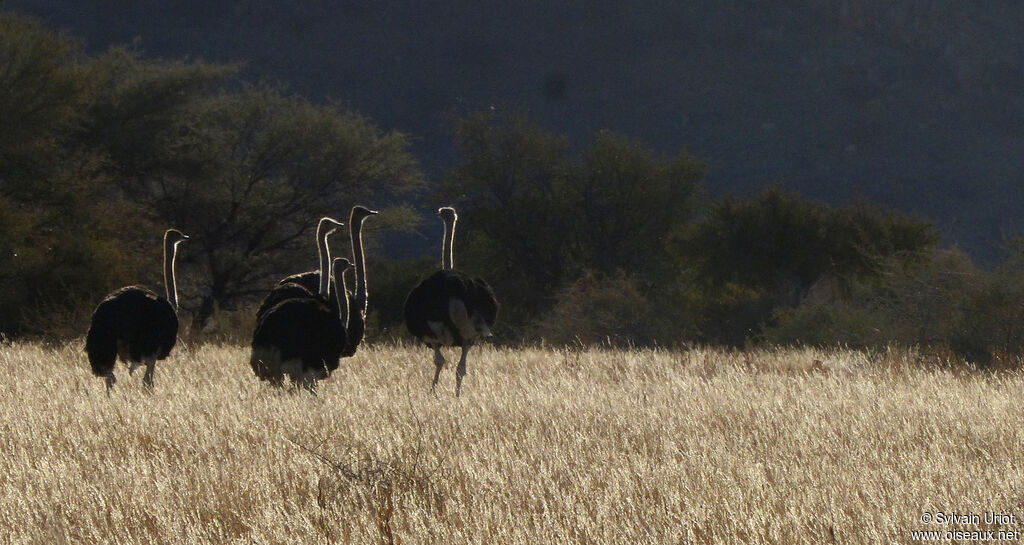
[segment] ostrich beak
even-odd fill
[[[369,210],[366,212],[370,215],[378,215],[379,213],[379,211],[375,210]]]
[[[330,218],[326,218],[331,226],[327,233],[330,234],[344,227],[344,223],[339,221],[334,220]]]
[[[340,221],[334,219],[330,217],[324,217],[320,219],[320,223],[327,223],[335,227],[343,227],[344,223]]]

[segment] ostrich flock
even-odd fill
[[[361,231],[364,220],[379,213],[359,205],[352,208],[348,224],[353,256],[331,258],[328,238],[345,224],[326,216],[319,221],[316,233],[319,269],[286,276],[267,294],[257,310],[249,363],[257,378],[281,388],[286,380],[315,394],[317,384],[339,367],[340,358],[353,356],[363,338],[368,299],[365,262]],[[114,368],[118,357],[128,365],[130,375],[139,366],[145,364],[144,385],[152,390],[156,360],[166,359],[177,342],[178,304],[175,277],[175,260],[178,244],[189,238],[178,229],[168,229],[164,236],[164,275],[166,298],[143,286],[124,286],[105,297],[93,313],[85,347],[93,374],[104,379],[108,395],[116,382]],[[456,210],[444,206],[437,211],[444,225],[441,269],[421,281],[407,296],[403,314],[409,332],[434,351],[435,373],[431,389],[435,388],[445,361],[440,347],[460,346],[461,354],[456,373],[456,396],[460,396],[468,350],[478,338],[490,336],[498,313],[498,303],[490,285],[485,280],[464,274],[453,267],[454,232],[457,219]],[[345,272],[354,268],[355,286],[351,293],[346,287]]]

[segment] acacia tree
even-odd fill
[[[198,263],[200,271],[196,276],[198,303],[191,332],[199,333],[217,308],[231,307],[265,291],[274,279],[316,262],[312,233],[319,216],[346,217],[349,207],[356,202],[387,202],[420,184],[420,174],[414,158],[407,151],[407,138],[398,132],[385,133],[362,117],[333,106],[316,105],[273,89],[255,87],[196,101],[172,128],[173,144],[164,148],[189,167],[178,171],[158,169],[146,178],[153,206],[164,219],[192,235],[186,254]]]
[[[181,153],[182,139],[188,137],[188,129],[183,127],[184,120],[198,104],[231,83],[230,78],[238,71],[236,66],[195,62],[152,60],[141,58],[138,52],[126,47],[115,47],[90,62],[90,72],[96,91],[90,102],[78,134],[80,140],[103,152],[105,172],[112,182],[108,189],[120,191],[133,200],[145,202],[154,176],[164,173],[187,173],[195,170],[194,157]]]
[[[674,265],[666,248],[666,235],[689,221],[701,191],[702,165],[684,152],[664,158],[638,143],[609,132],[597,133],[593,145],[574,157],[565,138],[549,132],[519,114],[471,113],[457,122],[456,137],[463,161],[445,178],[442,199],[456,205],[467,227],[459,232],[461,265],[487,276],[506,299],[516,304],[504,306],[504,322],[522,326],[550,309],[558,293],[577,293],[561,289],[592,271],[603,273],[599,278],[616,277],[617,271],[626,271],[646,298],[650,290],[673,276]]]
[[[105,188],[107,202],[119,202],[118,208],[110,210],[139,261],[149,265],[144,270],[160,272],[147,233],[171,226],[182,228],[192,237],[180,255],[184,307],[194,312],[191,334],[198,335],[218,308],[232,308],[269,288],[275,278],[314,262],[311,230],[320,215],[344,216],[353,202],[387,203],[421,182],[416,163],[406,150],[406,138],[398,133],[383,133],[364,118],[333,106],[316,105],[273,88],[240,85],[230,79],[237,67],[196,62],[144,60],[128,48],[115,48],[94,60],[91,71],[99,91],[91,101],[78,137],[103,153],[102,169],[111,182]]]
[[[80,334],[97,297],[126,282],[160,283],[159,233],[172,224],[194,235],[182,257],[183,294],[188,307],[197,311],[193,330],[201,330],[217,306],[229,307],[268,287],[274,278],[313,263],[312,227],[320,215],[344,216],[356,200],[376,206],[393,203],[396,196],[420,183],[420,175],[402,134],[382,132],[365,119],[335,106],[318,106],[275,89],[245,86],[232,79],[236,67],[195,62],[145,60],[129,48],[115,48],[93,59],[83,54],[75,43],[21,17],[0,12],[0,288],[0,332],[24,333],[28,317],[60,314],[45,308],[74,312],[79,322],[61,333]]]
[[[700,294],[703,307],[705,340],[739,345],[760,332],[778,310],[798,305],[818,281],[827,279],[838,292],[848,292],[855,284],[876,279],[893,263],[909,264],[927,259],[938,238],[934,225],[926,221],[863,202],[835,208],[778,188],[768,188],[746,200],[728,196],[716,201],[698,222],[671,235],[670,247],[681,267],[689,267],[694,291]]]
[[[933,223],[864,202],[834,208],[824,203],[804,198],[794,193],[773,186],[744,201],[728,195],[714,203],[703,218],[690,229],[674,233],[671,246],[678,259],[695,265],[706,283],[715,287],[734,284],[755,290],[773,292],[784,300],[797,303],[812,285],[827,273],[839,277],[864,277],[879,273],[882,265],[895,258],[910,260],[921,259],[937,244],[938,236]]]
[[[467,115],[456,123],[456,141],[463,160],[443,181],[442,202],[457,206],[462,226],[456,238],[460,253],[455,257],[460,266],[485,276],[504,294],[513,294],[521,307],[503,310],[507,320],[520,312],[531,312],[567,278],[571,260],[569,249],[574,242],[567,234],[571,232],[574,219],[565,213],[570,207],[568,145],[567,139],[548,132],[524,117],[481,112]]]
[[[50,325],[42,322],[70,312],[74,304],[127,272],[126,262],[120,258],[123,248],[105,214],[106,204],[99,189],[105,180],[101,167],[103,155],[89,145],[81,145],[74,137],[86,116],[87,106],[97,93],[88,59],[71,39],[51,33],[36,22],[8,13],[0,13],[0,330],[7,334],[48,332]]]
[[[699,198],[703,192],[704,166],[684,150],[673,156],[662,157],[640,143],[603,130],[574,171],[572,188],[584,221],[574,223],[577,237],[582,240],[576,260],[585,264],[586,268],[610,274],[625,269],[632,278],[646,285],[661,283],[676,272],[666,245],[668,234],[688,224],[693,219]]]

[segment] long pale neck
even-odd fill
[[[175,271],[175,264],[177,244],[170,242],[165,236],[164,245],[164,276],[166,295],[168,301],[176,313],[178,309],[178,301],[176,288]]]
[[[442,257],[442,270],[451,270],[453,267],[453,247],[455,223],[456,220],[449,220],[444,222],[444,233]]]
[[[346,290],[344,275],[344,267],[334,266],[333,271],[334,280],[337,292],[338,319],[342,321],[342,325],[347,331],[349,322],[349,301]]]
[[[319,263],[319,283],[318,292],[320,296],[325,298],[329,296],[331,268],[330,255],[327,241],[328,229],[322,222],[318,227],[317,234],[317,240]]]
[[[365,272],[365,259],[361,234],[362,220],[350,222],[350,232],[355,270],[356,290],[355,297],[355,301],[361,313],[365,313],[368,295],[367,292],[367,284]],[[345,293],[341,291],[338,293]]]

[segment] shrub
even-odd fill
[[[554,307],[537,325],[537,334],[548,342],[557,345],[572,344],[593,345],[605,343],[615,346],[635,344],[652,344],[655,340],[657,327],[656,321],[649,310],[648,302],[631,279],[622,272],[612,275],[606,275],[587,270],[580,278],[557,292]]]
[[[948,347],[959,357],[982,366],[991,364],[994,353],[1003,356],[1024,354],[1024,274],[1017,261],[1009,260],[991,274],[975,268],[966,255],[959,251],[949,250],[934,253],[929,263],[909,268],[889,262],[879,280],[850,283],[844,293],[831,297],[808,297],[799,306],[776,311],[772,325],[764,330],[764,341],[775,344],[807,344],[816,345],[841,344],[856,348],[877,347],[893,344],[929,347]]]

